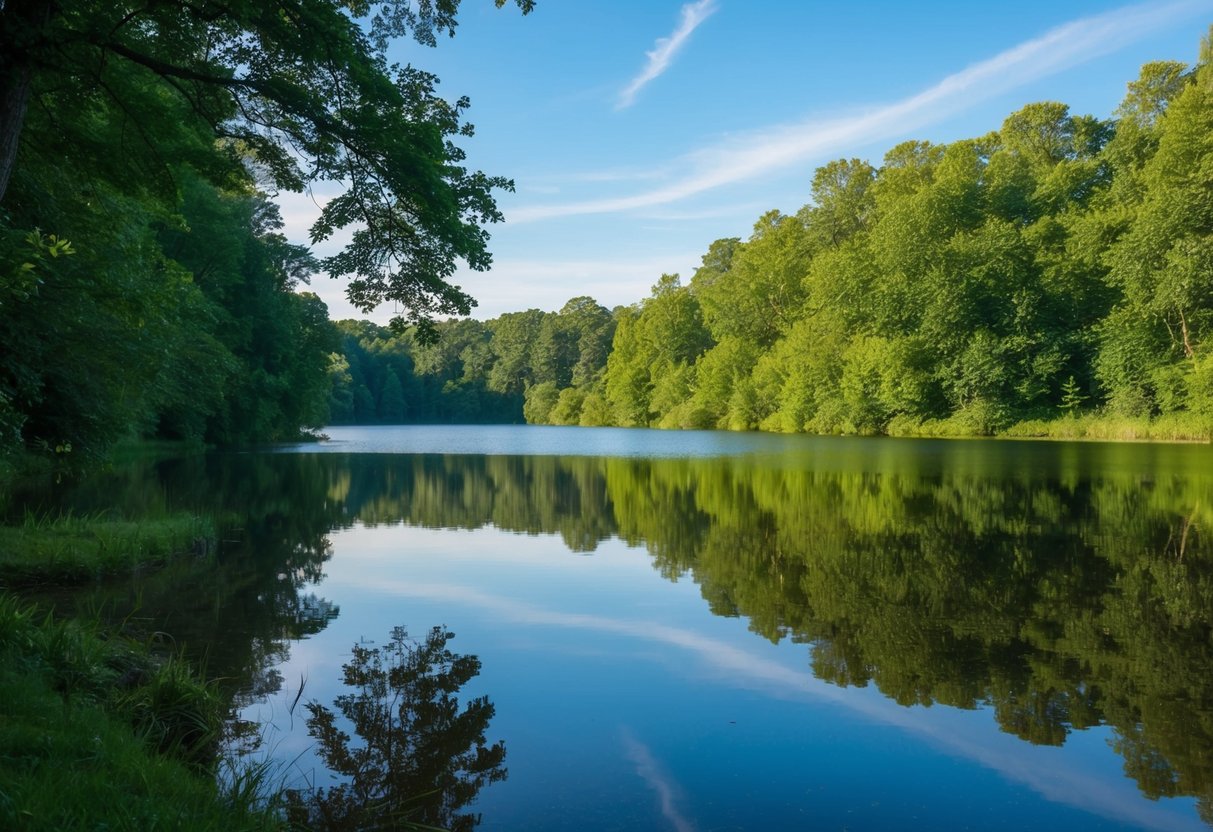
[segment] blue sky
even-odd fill
[[[639,301],[664,271],[689,277],[713,239],[748,236],[755,220],[767,209],[793,212],[807,202],[813,170],[830,159],[860,156],[878,165],[886,149],[908,138],[945,142],[995,130],[1007,114],[1032,101],[1061,100],[1075,112],[1109,117],[1143,63],[1154,60],[1196,61],[1200,41],[1213,21],[1213,0],[1164,0],[1129,5],[1091,0],[988,2],[828,2],[812,0],[541,0],[530,16],[480,0],[464,0],[458,33],[435,48],[399,43],[392,58],[435,72],[448,99],[469,95],[476,136],[463,141],[471,167],[514,179],[517,192],[498,196],[507,221],[492,228],[493,270],[483,273],[461,270],[453,280],[478,299],[477,319],[528,308],[559,309],[571,297],[588,294],[609,307]],[[306,243],[306,229],[331,188],[317,187],[310,197],[286,195],[281,200],[291,239]],[[318,276],[311,287],[328,303],[332,318],[361,317],[344,301],[344,282]],[[388,304],[368,317],[384,323],[395,311]]]

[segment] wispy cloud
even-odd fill
[[[523,206],[508,212],[508,220],[517,223],[571,215],[621,212],[674,202],[712,189],[750,179],[850,149],[857,145],[893,138],[948,117],[979,102],[1117,50],[1130,43],[1213,9],[1211,0],[1180,0],[1176,2],[1140,4],[1073,21],[949,76],[914,96],[860,113],[829,119],[808,119],[798,123],[767,128],[693,152],[679,160],[684,174],[668,185],[630,195],[561,204]],[[645,73],[629,89],[643,84]],[[663,47],[650,54],[659,56]]]
[[[668,37],[660,38],[656,41],[654,48],[646,53],[648,60],[647,64],[620,94],[615,109],[623,109],[632,105],[641,89],[664,73],[668,68],[676,55],[697,27],[717,10],[715,0],[698,0],[682,6],[680,21],[676,29]]]
[[[724,684],[753,690],[781,699],[796,701],[829,701],[872,719],[922,736],[950,752],[973,760],[1031,788],[1050,800],[1122,822],[1129,821],[1148,829],[1201,831],[1206,828],[1199,820],[1174,811],[1172,806],[1143,800],[1121,783],[1075,765],[1055,748],[1026,745],[1018,738],[994,729],[974,731],[961,726],[961,721],[977,721],[987,725],[988,714],[940,708],[907,709],[875,693],[868,695],[827,683],[806,671],[758,654],[753,650],[686,628],[652,621],[548,609],[472,586],[401,579],[357,572],[343,583],[399,598],[416,598],[448,604],[469,605],[492,613],[499,620],[524,625],[555,627],[561,631],[583,630],[628,637],[638,641],[677,648],[698,661]],[[656,788],[665,818],[674,824],[676,832],[684,832],[677,822],[677,791],[667,778],[662,785],[647,775],[661,774],[652,758],[642,752],[631,759],[646,770],[639,773]],[[329,579],[335,590],[343,585],[341,579]]]
[[[637,773],[657,794],[662,815],[676,832],[695,832],[695,826],[681,812],[678,806],[681,795],[677,785],[653,756],[649,747],[636,738],[630,730],[624,728],[622,732],[622,740],[628,757],[636,767]]]
[[[631,304],[648,295],[650,288],[662,273],[687,273],[699,264],[702,252],[686,249],[648,257],[629,259],[620,251],[616,257],[542,260],[501,256],[496,258],[491,272],[460,271],[455,280],[478,299],[477,317],[487,318],[519,309],[519,286],[526,286],[526,305],[552,311],[559,309],[572,296],[589,294],[608,307]]]

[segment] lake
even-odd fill
[[[212,512],[226,528],[220,553],[90,589],[74,602],[145,620],[206,662],[235,700],[237,745],[296,788],[322,787],[323,802],[296,806],[301,813],[379,811],[459,829],[519,830],[1207,829],[1213,815],[1213,453],[1210,446],[836,438],[589,428],[411,427],[330,428],[330,442],[121,465],[47,498],[79,512],[113,505],[128,513],[183,509]]]

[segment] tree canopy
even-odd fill
[[[14,168],[26,163],[18,143],[28,106],[55,112],[55,95],[70,88],[72,99],[102,98],[119,113],[125,128],[121,141],[104,150],[122,154],[124,144],[146,144],[143,173],[163,180],[182,157],[173,118],[206,128],[191,139],[197,154],[203,139],[218,140],[225,154],[245,160],[273,187],[298,191],[317,181],[338,181],[344,190],[325,205],[311,232],[313,243],[328,239],[341,229],[353,228],[351,243],[321,264],[332,276],[350,276],[349,298],[366,312],[385,301],[399,302],[410,322],[426,324],[434,314],[467,314],[475,301],[448,281],[460,259],[476,270],[489,267],[485,224],[502,219],[490,192],[511,186],[509,180],[466,169],[455,137],[473,132],[462,117],[469,101],[448,102],[436,94],[437,77],[411,65],[387,64],[388,43],[404,37],[432,46],[440,34],[454,34],[459,0],[289,0],[268,4],[252,0],[172,0],[140,4],[74,0],[11,0],[0,7],[0,200],[8,202],[7,186]],[[514,0],[525,14],[534,0]]]
[[[332,378],[340,379],[339,337],[318,297],[296,291],[320,270],[349,278],[349,296],[364,310],[390,299],[403,310],[399,322],[431,327],[433,316],[467,313],[474,301],[448,281],[458,262],[488,267],[486,224],[499,219],[492,192],[511,183],[466,169],[457,139],[472,132],[462,117],[468,101],[447,102],[436,93],[437,78],[411,65],[388,65],[388,43],[406,37],[424,46],[455,30],[458,0],[409,2],[197,0],[115,3],[96,0],[8,0],[0,5],[0,453],[23,446],[75,457],[96,453],[123,436],[156,436],[230,442],[288,439],[327,422]],[[344,230],[351,243],[323,262],[285,238],[273,195],[333,181],[343,192],[326,204],[311,233],[315,242]],[[394,368],[382,409],[396,420],[407,414],[404,368]],[[531,0],[515,0],[525,14]]]
[[[1207,41],[1197,66],[1160,62],[1145,64],[1113,119],[1073,114],[1063,102],[1034,102],[1010,114],[995,132],[942,145],[912,140],[889,149],[879,167],[857,159],[839,159],[817,169],[809,188],[811,201],[795,213],[765,212],[747,239],[725,238],[711,244],[689,284],[664,274],[649,297],[618,313],[614,339],[603,374],[593,383],[556,379],[542,399],[570,407],[530,408],[527,419],[568,423],[848,433],[985,434],[1010,430],[1029,436],[1090,415],[1127,425],[1170,425],[1178,436],[1213,437],[1212,271],[1213,67]],[[592,402],[589,418],[571,405]]]

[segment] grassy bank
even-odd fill
[[[57,621],[21,604],[11,595],[0,596],[0,828],[30,830],[119,829],[254,830],[280,828],[276,815],[237,789],[224,793],[214,778],[215,754],[224,716],[223,702],[213,688],[200,682],[181,659],[157,659],[142,645],[76,621]]]
[[[204,684],[188,662],[177,655],[160,655],[149,646],[85,620],[54,618],[27,605],[8,592],[0,590],[0,829],[40,830],[113,829],[252,830],[282,829],[282,818],[258,797],[256,770],[217,778],[219,744],[228,704],[213,685]],[[136,521],[106,512],[86,515],[29,513],[0,528],[0,587],[69,584],[156,567],[175,557],[207,556],[214,550],[215,521],[188,513],[166,511]],[[0,469],[0,482],[36,481],[52,473],[22,457]],[[125,451],[140,458],[168,454],[167,449],[137,445]]]
[[[214,521],[188,513],[170,513],[160,517],[134,521],[101,515],[81,516],[70,515],[38,516],[28,513],[19,524],[0,526],[0,583],[13,586],[41,583],[71,583],[159,564],[171,557],[184,554],[203,555],[212,550],[216,534]]]
[[[1107,416],[1093,414],[1063,417],[1050,420],[1034,420],[1017,423],[1001,433],[1009,437],[1114,441],[1210,442],[1213,437],[1213,420],[1186,413],[1179,413],[1150,418],[1138,418]]]
[[[885,433],[891,436],[922,437],[973,438],[987,436],[1065,440],[1183,442],[1210,442],[1213,438],[1213,420],[1185,412],[1154,417],[1127,417],[1097,413],[1020,421],[1008,426],[998,413],[975,408],[970,411],[962,411],[947,419],[920,420],[897,416],[886,426]]]

